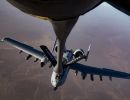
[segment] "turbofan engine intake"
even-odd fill
[[[75,58],[80,57],[86,54],[84,52],[82,49],[77,49],[77,51],[76,49],[74,53],[73,53]]]

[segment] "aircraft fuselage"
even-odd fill
[[[59,76],[59,73],[56,73],[55,70],[52,72],[51,81],[52,86],[55,88],[56,88],[64,84],[68,74],[69,70],[69,66],[68,65],[67,67],[63,65],[65,64],[73,59],[74,55],[73,57],[73,52],[70,50],[65,50],[63,56],[63,61],[62,72]],[[55,69],[55,68],[54,67],[54,69]]]

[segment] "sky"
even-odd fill
[[[40,63],[34,63],[33,60],[35,59],[31,59],[27,62],[24,58],[28,55],[24,53],[20,55],[18,53],[19,51],[14,48],[3,43],[0,43],[0,99],[3,100],[55,100],[59,99],[64,100],[98,100],[96,99],[107,100],[130,100],[130,87],[129,89],[130,80],[119,79],[113,78],[113,82],[109,81],[108,77],[103,77],[103,82],[100,82],[98,76],[94,76],[95,80],[94,82],[90,81],[89,74],[86,79],[87,80],[82,81],[80,73],[76,78],[73,71],[70,71],[66,81],[64,85],[54,92],[51,85],[50,80],[52,70],[47,67],[43,68],[40,68]],[[80,17],[77,23],[71,32],[67,40],[66,45],[68,49],[72,49],[74,50],[78,48],[82,48],[86,51],[91,42],[92,46],[89,58],[87,62],[81,61],[82,64],[94,66],[100,68],[107,68],[121,71],[130,72],[130,61],[129,63],[130,55],[130,45],[129,47],[130,42],[129,37],[130,39],[130,17],[117,10],[108,4],[107,3],[103,3],[95,9],[91,11]],[[22,12],[8,3],[6,0],[0,0],[0,38],[9,37],[32,46],[40,50],[39,46],[45,44],[51,50],[55,39],[55,35],[51,23],[48,21],[35,18]]]

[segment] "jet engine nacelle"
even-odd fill
[[[77,51],[76,49],[74,53],[73,53],[75,58],[85,55],[84,51],[81,49],[77,49]]]

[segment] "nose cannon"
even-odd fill
[[[55,91],[58,87],[58,85],[60,78],[59,74],[57,74],[54,70],[51,77],[51,83],[54,88]]]

